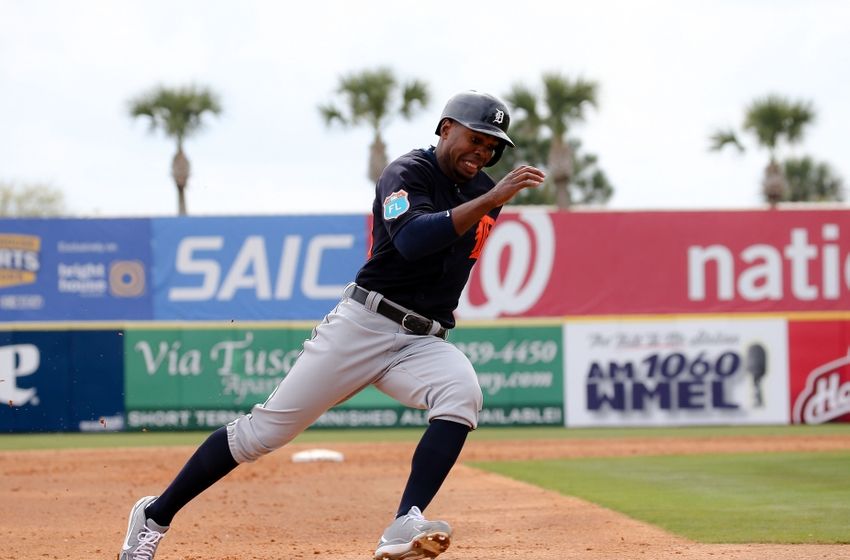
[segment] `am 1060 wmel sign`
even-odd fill
[[[667,320],[634,322],[598,321],[567,324],[565,331],[566,367],[566,414],[568,426],[693,425],[710,424],[784,424],[788,422],[788,367],[786,322],[779,319],[753,320],[701,319],[697,320]]]

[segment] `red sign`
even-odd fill
[[[493,229],[458,309],[458,318],[528,317],[581,315],[817,311],[850,310],[850,210],[790,210],[687,212],[603,212],[581,211],[550,213],[538,210],[503,213]]]
[[[832,421],[850,421],[850,321],[815,322],[788,321],[791,410],[792,424],[817,424]]]

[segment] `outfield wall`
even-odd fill
[[[486,399],[481,425],[640,426],[817,423],[850,419],[850,210],[707,212],[547,212],[535,209],[506,213],[492,231],[457,312],[459,325],[450,338],[474,363]],[[261,401],[288,371],[310,329],[334,304],[368,252],[368,219],[364,215],[106,220],[0,220],[0,403],[0,432],[171,429],[208,429],[220,425]],[[423,413],[403,408],[371,388],[321,417],[318,427],[422,425]]]

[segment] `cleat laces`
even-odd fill
[[[159,541],[164,537],[164,534],[154,530],[151,530],[146,527],[138,534],[138,540],[139,544],[133,554],[133,560],[153,560]]]

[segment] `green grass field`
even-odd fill
[[[850,543],[850,482],[850,452],[821,452],[817,453],[782,453],[654,456],[487,463],[478,463],[474,466],[593,502],[699,542],[714,543]]]
[[[705,455],[678,455],[474,463],[473,466],[591,501],[699,542],[716,543],[850,543],[850,452],[808,452],[804,453],[748,453]],[[775,437],[808,438],[821,435],[850,436],[850,424],[828,424],[819,426],[783,426],[593,429],[533,428],[481,428],[469,437],[479,440],[527,440],[551,438],[578,439],[637,438],[714,438],[752,436],[768,439]],[[196,445],[209,435],[205,432],[138,432],[134,433],[56,434],[0,434],[0,452],[14,450],[189,445]],[[296,439],[297,443],[329,444],[334,442],[417,441],[421,428],[360,430],[308,430]]]

